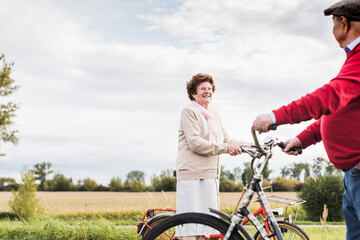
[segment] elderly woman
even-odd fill
[[[177,185],[177,213],[190,212],[200,212],[209,213],[209,208],[219,209],[219,180],[221,169],[219,155],[227,153],[233,156],[241,154],[240,142],[231,139],[224,129],[219,116],[210,106],[215,87],[213,78],[209,75],[200,73],[192,77],[192,78],[187,84],[187,92],[191,103],[182,111],[180,125],[178,143],[178,151],[176,163]],[[187,229],[177,229],[177,235],[182,236],[186,239],[201,239],[200,235],[196,237],[196,229],[187,226]]]

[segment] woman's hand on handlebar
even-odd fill
[[[228,145],[227,148],[227,153],[232,156],[235,156],[241,154],[242,152],[240,147],[235,145]]]
[[[269,127],[273,122],[269,114],[261,114],[263,115],[258,115],[254,122],[253,123],[252,128],[260,133],[264,132],[268,132],[269,131]]]
[[[296,148],[300,148],[301,150],[302,146],[300,142],[297,138],[292,138],[294,139],[290,139],[285,142],[286,146],[282,151],[290,155],[295,155],[295,156],[299,154],[298,151],[291,151],[290,149],[295,147]]]

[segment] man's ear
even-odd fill
[[[350,23],[346,17],[342,16],[341,17],[341,21],[340,19],[342,27],[344,31],[344,32],[348,32],[350,29]]]

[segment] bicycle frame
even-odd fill
[[[271,209],[260,183],[262,179],[262,175],[269,160],[272,156],[272,150],[275,145],[274,140],[271,138],[265,140],[265,144],[269,149],[264,149],[260,147],[256,133],[254,129],[252,129],[252,135],[254,139],[255,145],[250,147],[257,149],[257,151],[246,150],[244,147],[242,150],[252,156],[251,166],[253,170],[254,161],[259,158],[258,166],[253,172],[246,187],[244,188],[248,188],[246,192],[245,198],[242,202],[240,207],[236,214],[232,216],[230,223],[229,229],[225,235],[224,240],[228,240],[232,232],[236,226],[243,223],[244,219],[248,219],[255,227],[257,229],[264,240],[270,240],[270,237],[276,236],[278,240],[283,240],[282,234],[275,217]],[[267,216],[266,230],[261,223],[250,211],[248,207],[252,198],[256,192],[259,196],[260,205],[264,208],[264,212],[268,215]],[[274,233],[269,235],[268,227],[271,223],[272,228],[273,226]],[[245,192],[245,190],[239,201],[239,204]],[[237,204],[236,208],[239,206]],[[262,157],[263,159],[261,163]]]
[[[260,207],[253,212],[251,213],[256,217],[260,214],[265,218],[264,222],[265,224],[265,228],[268,234],[269,232],[270,234],[270,230],[266,217],[267,219],[267,214],[264,207],[262,206]],[[247,217],[243,219],[242,225],[243,225],[247,224],[250,220]]]

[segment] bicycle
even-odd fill
[[[137,224],[137,234],[142,237],[148,233],[156,224],[162,221],[171,216],[175,215],[176,209],[174,208],[152,208],[148,209],[143,217],[142,221]],[[306,233],[296,225],[291,223],[292,219],[290,214],[288,218],[285,209],[285,217],[277,218],[277,222],[281,230],[284,235],[297,234],[297,232],[301,232],[306,237]],[[307,201],[302,200],[283,197],[275,195],[271,195],[267,197],[270,202],[270,198],[276,198],[281,200],[272,200],[272,201],[292,206],[301,204]],[[264,220],[265,228],[268,233],[270,232],[270,229],[266,219],[267,215],[263,205],[258,208],[251,213],[256,217],[260,214]],[[274,215],[279,216],[283,216],[283,211],[282,207],[277,209],[272,209]],[[222,235],[220,234],[214,234],[204,239],[207,240],[221,239]],[[249,219],[246,217],[242,223],[243,226],[249,222]],[[261,235],[256,235],[253,239],[259,240],[261,239]],[[288,200],[290,202],[284,202]],[[291,222],[285,222],[289,220]],[[291,239],[297,239],[296,237]],[[295,228],[297,230],[292,230]],[[296,216],[295,219],[296,222]]]
[[[295,225],[288,222],[276,220],[274,212],[271,209],[267,198],[265,195],[261,186],[262,175],[268,162],[272,156],[272,151],[275,146],[284,148],[285,144],[269,137],[264,140],[265,148],[261,147],[258,140],[256,132],[252,129],[252,134],[255,145],[245,145],[241,146],[243,152],[249,154],[252,158],[251,162],[252,174],[233,212],[231,216],[223,212],[213,209],[209,209],[212,214],[198,213],[194,212],[177,214],[165,217],[152,226],[143,236],[142,240],[167,239],[181,239],[176,236],[175,228],[182,230],[189,224],[195,224],[197,231],[196,235],[201,236],[205,235],[203,232],[205,228],[212,229],[212,233],[207,234],[207,239],[241,240],[245,239],[252,240],[258,240],[263,239],[267,240],[274,239],[280,240],[289,239],[297,239],[310,240],[308,236],[302,229]],[[256,192],[258,195],[258,201],[261,207],[252,214],[248,208],[252,198]],[[242,226],[249,222],[257,229],[253,236]],[[255,217],[260,214],[264,216],[263,224]],[[258,161],[254,170],[254,163],[257,158]],[[277,126],[271,126],[271,130],[275,130]],[[291,149],[297,151],[301,154],[301,149]],[[242,200],[245,195],[245,199]]]

